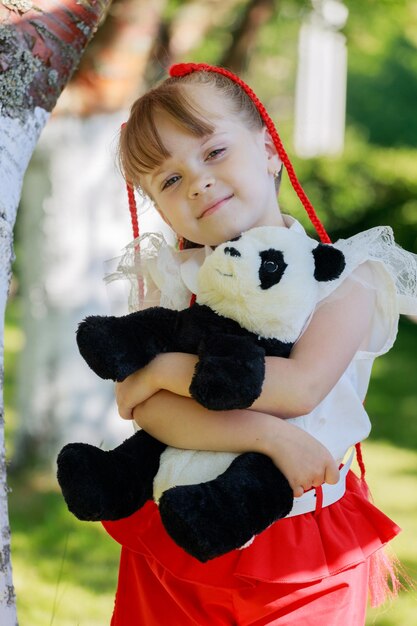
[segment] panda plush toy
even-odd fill
[[[320,286],[341,276],[345,266],[344,253],[330,245],[318,243],[302,234],[280,227],[257,227],[216,248],[207,258],[199,271],[196,303],[182,311],[155,307],[121,317],[91,316],[81,323],[77,333],[77,341],[81,354],[92,369],[102,378],[120,381],[147,364],[157,355],[164,352],[180,352],[196,354],[199,358],[190,386],[190,395],[209,410],[226,410],[250,407],[261,393],[265,371],[265,356],[288,357],[292,347],[310,318],[319,298]],[[81,520],[114,520],[130,515],[152,498],[158,503],[162,521],[171,538],[191,555],[203,562],[245,545],[254,536],[290,512],[293,505],[293,493],[286,478],[267,456],[259,453],[234,454],[230,453],[182,450],[168,447],[141,430],[112,451],[104,451],[88,444],[76,443],[65,445],[58,457],[58,480],[69,510]]]

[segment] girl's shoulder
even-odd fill
[[[388,226],[379,226],[354,235],[350,238],[337,240],[333,245],[343,252],[346,262],[345,270],[337,281],[323,285],[321,289],[321,300],[320,305],[335,298],[349,297],[349,290],[358,286],[372,291],[374,299],[374,313],[368,345],[357,354],[358,358],[371,358],[386,353],[392,346],[396,338],[399,314],[417,315],[417,255],[401,248],[395,241],[392,229]]]
[[[390,299],[397,310],[398,314],[417,315],[417,255],[404,249],[395,242],[394,234],[391,226],[379,226],[360,232],[346,239],[340,239],[331,244],[343,252],[346,263],[345,269],[337,280],[320,283],[319,296],[320,300],[324,300],[341,287],[348,279],[359,282],[368,287],[385,292],[385,297]],[[289,215],[283,215],[287,228],[303,234],[309,236],[300,223]]]
[[[344,253],[346,261],[346,274],[352,275],[365,284],[379,291],[385,291],[387,296],[398,306],[398,314],[416,315],[417,311],[417,255],[404,249],[395,242],[394,236],[391,226],[378,226],[359,233],[347,239],[341,239],[333,244]]]

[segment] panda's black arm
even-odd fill
[[[265,374],[265,350],[260,346],[250,336],[219,333],[203,339],[199,349],[199,359],[190,386],[190,393],[192,397],[205,407],[212,410],[222,410],[243,409],[251,406],[261,393]]]
[[[77,332],[77,343],[81,354],[92,370],[102,378],[120,381],[147,364],[158,354],[175,350],[174,342],[178,312],[161,307],[153,307],[142,311],[133,313],[122,317],[106,316],[90,316],[80,323]]]

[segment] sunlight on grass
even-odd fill
[[[114,592],[101,593],[98,600],[97,595],[92,593],[88,586],[74,584],[65,579],[65,570],[61,581],[46,580],[40,573],[37,563],[30,563],[20,557],[15,557],[13,567],[15,584],[18,602],[18,615],[21,624],[35,626],[102,626],[109,624],[113,606]],[[114,579],[115,563],[107,571],[109,578]],[[82,563],[80,567],[86,567],[86,563]],[[54,611],[55,597],[56,605]]]
[[[414,539],[417,535],[417,491],[415,487],[417,470],[417,451],[411,451],[396,447],[390,444],[372,441],[367,441],[363,446],[366,464],[368,469],[367,474],[368,483],[371,489],[375,504],[380,508],[400,526],[403,531],[390,545],[415,585],[417,582],[417,543]],[[368,613],[367,625],[375,624],[379,626],[411,626],[416,623],[417,605],[417,590],[403,590],[400,594],[399,598],[389,605],[378,609],[370,609]]]
[[[6,449],[7,458],[12,457],[12,443],[17,427],[17,418],[15,408],[15,384],[17,365],[17,360],[25,341],[25,336],[21,328],[21,308],[19,299],[13,298],[8,303],[6,313],[6,321],[4,329],[4,391],[5,425]]]
[[[23,332],[21,328],[14,326],[8,325],[5,329],[5,343],[10,353],[18,353],[24,346],[25,341],[25,337]]]
[[[13,569],[20,623],[32,626],[102,626],[109,623],[112,611],[116,584],[119,547],[105,532],[100,524],[79,523],[67,510],[60,493],[51,478],[38,481],[17,482],[10,497],[13,559]]]

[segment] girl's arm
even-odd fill
[[[346,368],[368,334],[374,308],[374,298],[371,291],[354,282],[344,296],[336,297],[319,308],[305,333],[295,346],[290,359],[268,358],[264,387],[260,397],[249,410],[216,412],[207,410],[188,397],[188,389],[197,359],[194,355],[174,354],[161,355],[148,366],[115,387],[120,414],[127,418],[134,417],[138,424],[155,437],[175,447],[243,452],[251,450],[266,453],[284,473],[292,486],[295,496],[301,495],[304,490],[324,482],[335,483],[338,478],[338,470],[329,452],[315,439],[297,427],[273,415],[289,417],[308,413],[329,392]]]
[[[267,357],[265,379],[261,395],[254,403],[250,409],[285,418],[294,417],[311,412],[331,390],[346,369],[369,332],[375,304],[374,292],[357,281],[349,280],[334,293],[330,300],[319,307],[305,332],[294,347],[289,358]],[[145,368],[133,374],[123,382],[116,385],[116,397],[121,417],[132,419],[132,409],[162,388],[182,397],[189,397],[189,387],[197,360],[195,355],[176,353],[161,354]]]
[[[303,491],[326,482],[335,484],[340,476],[334,460],[326,448],[310,435],[292,424],[276,417],[251,410],[219,411],[209,411],[192,399],[179,396],[166,391],[160,391],[133,410],[134,418],[147,432],[171,446],[192,449],[237,452],[246,452],[253,451],[267,454],[286,476],[296,497],[302,495]]]

